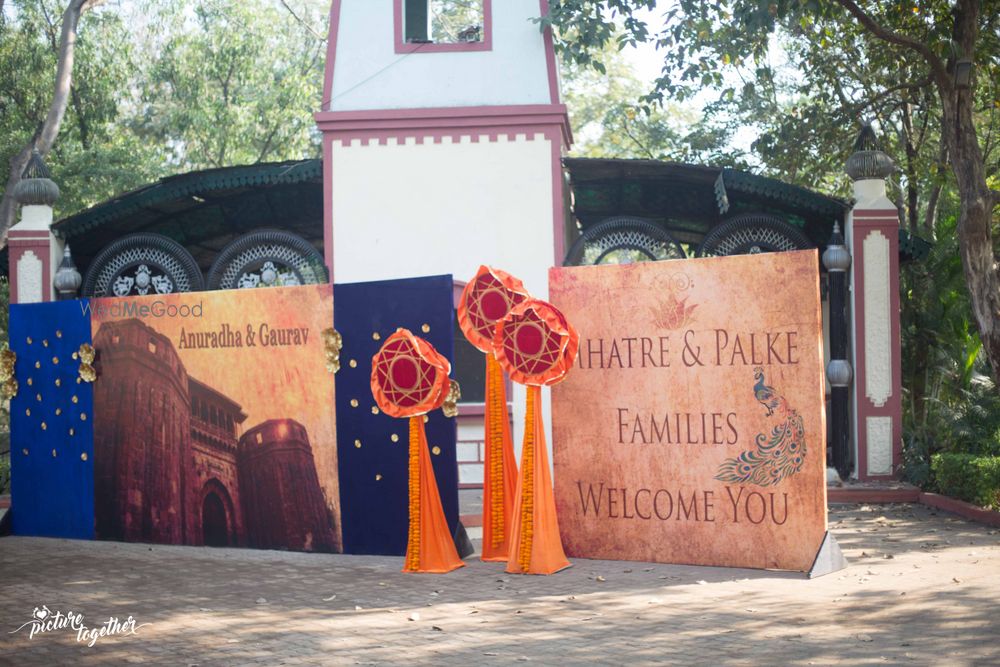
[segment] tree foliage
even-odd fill
[[[56,216],[67,215],[168,174],[199,168],[316,156],[320,153],[311,114],[319,107],[325,50],[326,18],[326,0],[287,0],[284,6],[268,0],[137,0],[131,3],[105,5],[81,15],[76,42],[76,60],[65,118],[46,160],[62,192]],[[0,157],[8,164],[38,133],[51,107],[53,84],[65,0],[7,0],[0,15]]]
[[[726,166],[747,167],[742,155],[739,151],[724,150],[730,138],[731,128],[722,127],[688,108],[668,101],[661,104],[652,104],[642,99],[646,93],[645,85],[635,74],[631,66],[612,41],[601,50],[600,70],[571,60],[566,62],[563,71],[563,97],[568,109],[575,136],[573,154],[586,157],[639,158],[687,162],[709,162]]]
[[[852,0],[677,0],[664,7],[653,0],[553,0],[546,22],[555,28],[564,56],[603,72],[602,50],[609,42],[619,48],[642,41],[655,43],[664,57],[663,73],[643,99],[649,103],[688,99],[709,89],[717,95],[705,111],[725,126],[750,126],[758,131],[751,151],[764,172],[810,187],[847,193],[847,181],[839,172],[861,120],[876,120],[900,168],[894,188],[905,225],[930,237],[938,235],[934,223],[942,213],[955,215],[954,231],[971,313],[997,387],[1000,379],[1000,274],[997,267],[997,191],[1000,88],[1000,0],[891,0],[859,4]],[[970,82],[960,81],[966,64],[971,64]],[[663,23],[652,29],[648,17],[661,18]]]
[[[187,0],[171,4],[158,31],[162,34],[162,47],[143,84],[139,114],[134,126],[138,132],[170,150],[170,161],[192,168],[217,167],[318,155],[319,144],[311,114],[318,109],[324,67],[325,43],[312,36],[273,3],[250,0]],[[157,0],[150,5],[164,7],[161,0]]]
[[[765,174],[810,187],[850,197],[850,186],[842,167],[862,121],[875,121],[884,149],[896,160],[898,170],[888,185],[900,211],[901,224],[910,231],[937,241],[929,259],[902,266],[904,425],[908,470],[914,481],[926,483],[934,451],[975,451],[983,446],[999,446],[995,424],[1000,417],[1000,345],[1000,289],[996,265],[1000,242],[996,210],[1000,163],[1000,1],[946,3],[939,0],[894,0],[857,4],[851,0],[725,0],[713,3],[679,0],[668,4],[642,0],[560,0],[552,2],[549,17],[570,70],[591,68],[594,77],[609,71],[607,54],[640,42],[654,42],[664,56],[661,76],[637,103],[671,103],[712,94],[703,114],[724,139],[750,127],[755,136],[746,162]],[[974,64],[968,89],[955,84],[960,60]]]

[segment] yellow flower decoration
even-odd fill
[[[0,382],[5,382],[14,377],[14,369],[17,356],[16,353],[8,348],[0,352]]]
[[[322,333],[326,358],[326,369],[335,375],[340,369],[340,355],[343,345],[343,339],[341,334],[331,327],[323,330]]]
[[[96,357],[96,351],[90,344],[84,343],[78,348],[78,355],[82,363],[88,364],[92,364]]]
[[[458,415],[458,409],[457,404],[461,397],[461,391],[459,383],[455,380],[451,379],[448,393],[442,406],[442,411],[446,417],[453,418]]]

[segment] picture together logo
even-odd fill
[[[53,613],[45,604],[40,608],[36,606],[32,613],[31,619],[8,634],[15,634],[28,628],[29,640],[37,635],[60,630],[69,630],[76,633],[76,642],[86,642],[89,647],[93,647],[100,638],[116,635],[137,635],[137,630],[151,624],[147,623],[138,624],[131,615],[123,620],[113,616],[101,625],[91,627],[84,624],[84,614],[71,611],[64,613],[58,611]]]

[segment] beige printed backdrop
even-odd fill
[[[144,297],[108,298],[96,301],[104,311],[93,311],[92,324],[95,333],[102,321],[126,318],[107,314],[128,305],[155,308],[200,306],[201,317],[143,317],[143,322],[171,340],[188,374],[239,403],[248,416],[243,426],[249,428],[270,419],[292,418],[306,426],[320,483],[329,508],[339,517],[340,507],[334,404],[334,377],[326,368],[322,332],[333,325],[333,297],[331,284],[296,287],[183,293]],[[241,335],[241,346],[222,349],[180,349],[180,334],[220,332],[224,324]],[[304,328],[308,330],[306,344],[268,346],[260,337],[262,324],[267,332]],[[248,328],[254,332],[253,345],[248,344],[246,336]]]
[[[569,556],[722,566],[809,570],[826,530],[825,427],[821,311],[817,251],[804,251],[611,266],[560,268],[550,270],[550,298],[581,334],[577,364],[564,382],[553,388],[553,448],[556,499],[563,541]],[[749,461],[725,462],[751,451]]]

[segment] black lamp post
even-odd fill
[[[829,316],[830,360],[827,366],[827,377],[831,386],[832,462],[843,480],[854,470],[849,447],[849,386],[853,371],[847,356],[848,316],[846,308],[847,302],[847,271],[851,264],[851,257],[844,243],[839,224],[835,223],[830,242],[822,257],[822,261],[828,272],[829,292]]]

